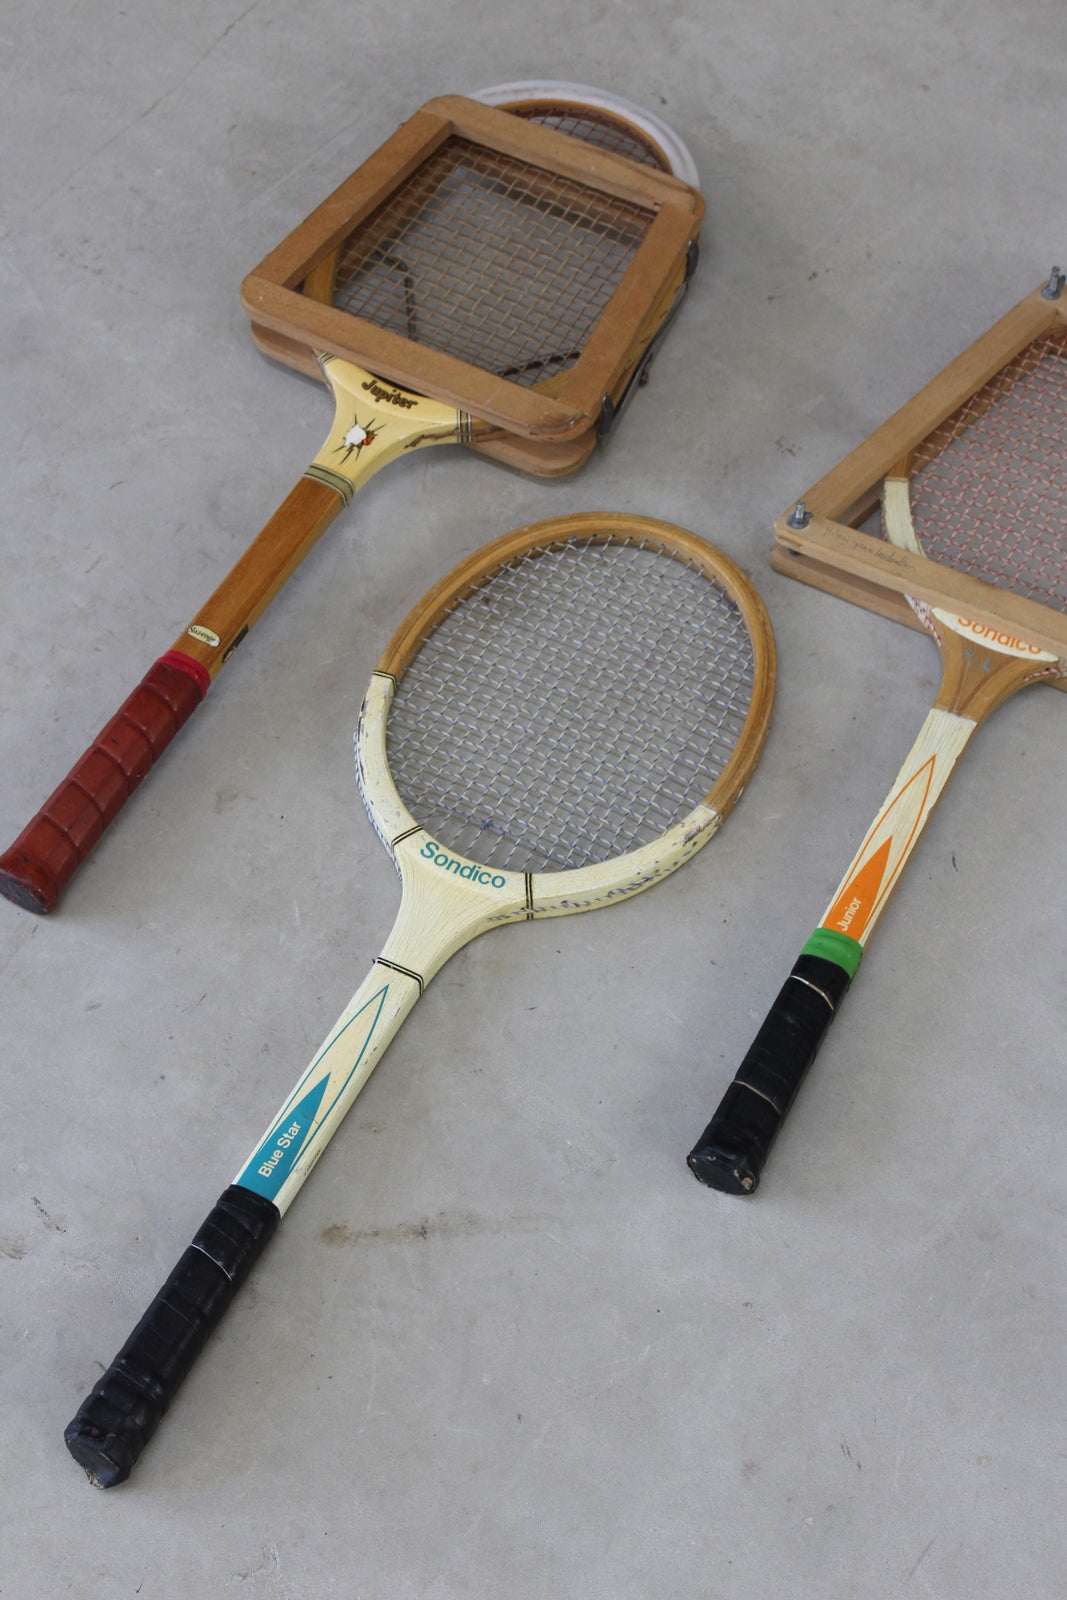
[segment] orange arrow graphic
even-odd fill
[[[893,797],[875,824],[857,859],[859,864],[851,877],[847,878],[820,926],[846,934],[857,941],[862,939],[888,890],[887,877],[895,878],[903,866],[922,827],[933,779],[936,756],[932,754]],[[893,818],[903,804],[910,813],[910,825],[906,837],[890,868],[890,857],[894,846]],[[873,839],[885,833],[884,841],[868,857],[867,852]]]
[[[822,925],[848,935],[858,940],[865,929],[878,900],[892,843],[891,837],[872,855],[843,889],[829,911]]]

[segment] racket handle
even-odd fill
[[[281,1215],[271,1202],[244,1188],[232,1186],[225,1191],[123,1347],[63,1433],[69,1451],[97,1487],[107,1488],[125,1481],[202,1348],[275,1231]]]
[[[854,974],[834,961],[805,953],[799,957],[715,1113],[687,1160],[697,1179],[725,1193],[748,1195],[756,1190],[767,1155]]]
[[[11,847],[0,856],[0,892],[25,909],[43,913],[52,912],[66,883],[203,698],[209,683],[206,668],[173,650],[156,661],[142,681]]]

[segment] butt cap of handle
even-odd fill
[[[105,830],[204,697],[209,681],[205,668],[173,650],[154,663],[142,681],[30,823],[0,859],[0,892],[23,909],[46,914],[56,907],[60,893]]]
[[[728,1194],[749,1195],[755,1192],[769,1151],[853,975],[833,961],[802,953],[778,995],[717,1110],[686,1160],[699,1181]]]
[[[66,1428],[64,1438],[70,1453],[97,1487],[108,1488],[126,1480],[196,1358],[277,1227],[281,1215],[270,1201],[239,1186],[227,1188],[128,1340]]]

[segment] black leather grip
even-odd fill
[[[105,1375],[92,1390],[64,1432],[69,1451],[95,1485],[107,1488],[125,1481],[207,1339],[275,1231],[281,1215],[271,1202],[244,1188],[230,1186],[222,1196]]]
[[[714,1115],[688,1157],[688,1165],[699,1180],[726,1193],[748,1195],[756,1190],[767,1155],[850,982],[850,974],[835,962],[805,953],[798,959]]]

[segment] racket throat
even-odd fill
[[[331,486],[347,505],[363,482],[384,465],[403,454],[426,445],[444,443],[470,443],[476,434],[474,420],[465,412],[444,403],[422,397],[345,360],[324,354],[319,360],[335,400],[335,417],[330,433],[305,475]]]
[[[1027,683],[1063,674],[1061,661],[1052,653],[1007,629],[995,628],[959,614],[912,601],[916,614],[937,640],[942,656],[942,680],[934,706],[980,724],[1002,703]]]

